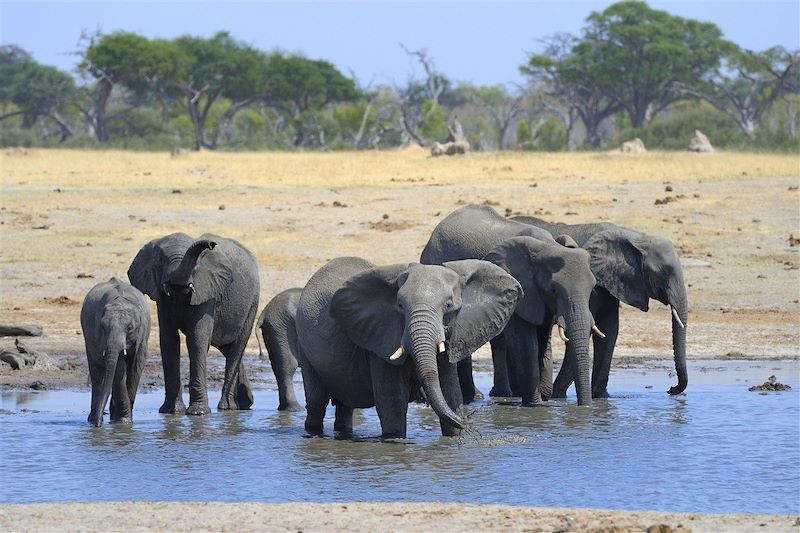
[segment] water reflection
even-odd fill
[[[468,408],[471,430],[457,438],[440,437],[439,420],[427,405],[409,406],[408,438],[386,443],[377,438],[381,428],[374,409],[357,410],[354,417],[355,435],[338,441],[333,434],[333,408],[324,423],[330,430],[326,437],[304,438],[304,413],[278,412],[275,390],[256,391],[255,411],[216,412],[204,417],[159,414],[161,391],[139,394],[133,425],[109,424],[94,429],[85,423],[89,393],[63,391],[0,393],[0,433],[4,446],[4,459],[0,464],[0,498],[6,502],[111,500],[116,499],[243,501],[464,501],[529,505],[600,507],[725,512],[796,513],[795,497],[800,491],[800,394],[797,389],[798,363],[770,363],[796,390],[763,396],[747,392],[744,380],[756,381],[746,363],[714,362],[714,372],[698,372],[688,393],[672,398],[664,393],[669,377],[651,372],[642,376],[640,368],[616,372],[612,399],[594,401],[591,407],[577,407],[574,397],[534,408],[488,398]],[[481,374],[476,381],[486,391],[491,383],[490,374]]]

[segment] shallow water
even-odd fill
[[[158,415],[162,391],[138,395],[133,428],[114,424],[92,429],[86,423],[90,394],[71,391],[12,392],[0,394],[0,480],[0,502],[101,501],[115,500],[314,502],[347,501],[431,501],[708,512],[800,513],[800,364],[793,362],[700,361],[689,363],[690,386],[685,395],[670,397],[664,392],[673,383],[667,363],[613,370],[610,400],[596,401],[591,408],[577,408],[572,397],[537,409],[485,401],[471,407],[474,432],[459,439],[440,437],[436,416],[425,406],[411,405],[407,441],[386,444],[374,438],[380,431],[374,408],[355,414],[356,439],[304,438],[302,413],[278,413],[275,387],[258,390],[253,411],[215,413],[205,417]],[[763,395],[747,391],[748,386],[762,383],[772,373],[794,390]],[[490,374],[477,373],[477,385],[485,392],[490,388]],[[332,408],[325,426],[332,429]],[[219,392],[211,396],[212,407],[218,401]]]

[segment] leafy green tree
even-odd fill
[[[0,120],[22,115],[22,128],[30,128],[39,117],[47,117],[54,121],[60,129],[62,142],[74,133],[72,127],[61,114],[75,94],[75,86],[71,76],[55,68],[37,63],[27,51],[13,45],[0,46],[0,101],[11,102],[17,109],[0,115]]]
[[[531,131],[530,126],[527,120],[520,120],[517,124],[517,142],[519,146],[525,148],[532,144],[533,138]]]
[[[717,68],[696,87],[686,87],[687,93],[705,99],[721,112],[731,117],[751,142],[755,140],[758,128],[764,116],[779,98],[787,94],[800,92],[800,50],[791,52],[782,47],[776,46],[759,53],[737,49],[732,50],[728,56],[723,68]]]
[[[505,141],[508,131],[512,124],[523,112],[522,104],[525,94],[510,95],[505,87],[500,85],[474,87],[472,94],[473,100],[487,112],[492,122],[497,135],[497,148],[502,151],[505,147]]]
[[[634,128],[639,128],[674,101],[682,97],[681,87],[696,84],[699,79],[719,66],[722,56],[732,45],[723,39],[721,31],[715,24],[686,19],[652,8],[642,1],[621,1],[600,12],[593,12],[587,19],[588,24],[580,41],[572,51],[576,56],[590,56],[594,65],[591,80],[609,97],[616,101],[628,115]]]
[[[226,97],[232,102],[225,119],[230,123],[237,112],[253,102],[263,93],[265,69],[261,53],[255,49],[237,41],[227,32],[219,32],[210,38],[184,36],[177,38],[174,42],[184,57],[171,77],[186,99],[187,110],[194,128],[194,144],[196,149],[209,148],[214,150],[217,146],[217,138],[208,142],[206,135],[206,126],[211,109],[221,97]]]

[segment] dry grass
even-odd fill
[[[174,157],[166,153],[106,152],[47,150],[7,150],[0,153],[0,320],[43,324],[47,335],[41,341],[52,350],[75,352],[82,350],[77,306],[58,305],[44,299],[65,296],[79,303],[91,285],[112,275],[123,276],[140,245],[162,234],[180,231],[196,236],[207,231],[238,239],[256,254],[261,270],[263,303],[280,289],[300,285],[330,257],[357,254],[380,264],[416,260],[436,222],[459,205],[489,201],[499,212],[538,214],[546,219],[572,222],[607,220],[672,239],[683,256],[712,262],[712,268],[690,268],[685,271],[693,310],[689,355],[720,355],[732,350],[753,354],[795,356],[800,350],[800,285],[798,247],[788,246],[789,234],[800,235],[800,159],[796,156],[730,153],[708,155],[650,152],[643,154],[580,153],[565,154],[491,153],[452,158],[429,158],[422,148],[401,151],[345,153],[189,153]],[[622,353],[669,356],[668,314],[660,308],[645,314],[626,309],[622,316],[638,335],[621,334],[620,346]],[[657,206],[655,200],[670,196],[678,200]],[[95,277],[77,279],[81,272]]]

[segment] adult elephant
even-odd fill
[[[313,275],[301,293],[296,320],[299,359],[305,388],[307,415],[305,427],[309,433],[322,433],[324,416],[329,400],[336,406],[335,432],[352,432],[353,409],[376,406],[384,438],[405,438],[407,408],[413,389],[422,386],[428,401],[440,419],[442,435],[457,435],[464,426],[458,413],[462,400],[455,364],[503,329],[522,293],[520,285],[499,267],[485,261],[453,261],[440,266],[404,264],[377,267],[362,258],[345,257],[332,260]]]
[[[671,395],[681,394],[688,385],[686,362],[686,326],[688,322],[688,299],[680,260],[672,243],[661,237],[647,235],[609,223],[577,224],[553,224],[534,217],[513,217],[516,221],[549,231],[552,235],[563,234],[571,236],[578,245],[589,252],[591,268],[597,280],[597,285],[590,304],[597,324],[606,334],[606,338],[594,338],[594,366],[592,376],[592,393],[594,397],[608,397],[607,387],[611,362],[619,330],[619,301],[647,312],[651,298],[671,307],[673,353],[678,382],[667,391]],[[553,397],[564,397],[573,380],[573,374],[569,367],[562,367],[554,384]]]
[[[165,400],[158,412],[202,415],[210,413],[207,394],[207,355],[210,344],[220,350],[226,359],[225,376],[218,410],[249,409],[253,402],[252,390],[242,362],[245,347],[250,336],[258,306],[259,278],[256,261],[249,251],[234,240],[208,234],[196,239],[182,233],[174,233],[151,241],[141,248],[128,269],[128,276],[132,284],[157,303],[160,345],[165,383]],[[179,330],[185,334],[190,363],[189,397],[190,403],[187,409],[183,403],[181,387]]]
[[[297,337],[295,319],[302,289],[298,288],[291,288],[283,291],[273,297],[265,307],[258,319],[256,325],[261,331],[278,388],[279,400],[278,411],[297,411],[301,409],[296,397],[293,385],[293,379],[299,363],[296,358],[297,348]]]
[[[523,405],[536,405],[549,398],[552,385],[552,361],[547,347],[553,323],[566,332],[567,350],[567,364],[576,366],[579,405],[591,404],[589,340],[594,324],[589,308],[589,300],[595,281],[588,264],[588,255],[585,251],[560,245],[549,232],[501,216],[490,207],[473,205],[458,209],[443,219],[434,230],[421,255],[421,264],[438,264],[447,261],[469,258],[485,259],[502,267],[520,283],[525,293],[503,333],[491,340],[494,371],[494,385],[490,394],[494,396],[521,396]],[[465,358],[458,366],[463,395],[468,399],[474,389],[471,358]]]

